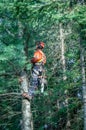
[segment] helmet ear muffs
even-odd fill
[[[38,48],[43,49],[45,45],[44,46],[44,42],[36,42],[36,45],[38,45]]]
[[[39,43],[38,47],[39,49],[43,49],[43,48]]]
[[[44,46],[44,42],[40,42],[40,45],[43,49],[45,45]]]

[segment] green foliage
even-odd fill
[[[32,102],[32,110],[33,114],[34,130],[43,130],[46,125],[48,130],[65,130],[66,128],[68,115],[69,113],[69,118],[71,125],[71,130],[83,130],[82,107],[82,99],[81,86],[80,57],[79,36],[79,32],[81,29],[82,43],[84,48],[86,48],[86,8],[86,4],[82,5],[74,3],[74,7],[70,8],[69,1],[65,2],[60,0],[53,1],[49,0],[35,0],[37,1],[31,0],[5,0],[0,2],[0,107],[0,113],[1,117],[0,124],[0,130],[12,130],[16,129],[17,130],[21,129],[21,96],[10,95],[9,93],[15,92],[16,93],[20,93],[20,89],[18,79],[19,74],[25,67],[27,70],[30,78],[31,65],[30,60],[33,55],[33,52],[35,48],[35,41],[43,40],[46,43],[44,52],[45,51],[47,58],[47,65],[46,63],[47,72],[46,70],[47,75],[48,85],[45,89],[43,96],[39,92]],[[63,73],[61,57],[61,46],[59,24],[61,23],[64,30],[65,53],[66,65],[66,70],[65,75],[67,76],[67,80],[63,82]],[[27,49],[29,54],[25,55],[25,44],[28,45]],[[68,99],[68,104],[66,104],[66,99]],[[3,94],[7,94],[4,97]]]

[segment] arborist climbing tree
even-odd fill
[[[44,90],[44,84],[46,83],[45,78],[45,71],[44,66],[46,62],[46,57],[43,51],[45,45],[44,42],[36,42],[36,50],[32,59],[31,58],[32,67],[32,71],[30,85],[28,92],[29,93],[24,92],[23,94],[23,98],[24,97],[30,100],[34,97],[35,91],[39,88],[37,87],[41,86],[41,92],[45,91]]]

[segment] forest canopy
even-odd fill
[[[19,81],[20,74],[24,69],[28,76],[29,82],[31,75],[31,67],[32,69],[31,59],[35,50],[35,41],[43,41],[45,44],[44,52],[47,58],[47,62],[45,66],[46,70],[46,75],[48,83],[43,94],[41,94],[39,89],[39,93],[35,96],[31,103],[31,110],[33,117],[34,130],[82,130],[86,128],[86,124],[83,123],[86,121],[85,113],[86,111],[85,105],[86,101],[85,102],[86,92],[86,80],[85,76],[86,72],[86,4],[85,0],[0,0],[0,117],[1,115],[0,122],[0,130],[21,130],[22,123],[22,101],[23,99],[21,95],[21,85]]]

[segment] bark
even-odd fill
[[[85,71],[85,59],[84,54],[85,56],[85,51],[82,45],[82,40],[80,36],[80,56],[81,64],[81,68],[82,82],[82,89],[83,101],[84,115],[84,129],[82,130],[86,130],[86,84]]]
[[[30,101],[24,98],[22,100],[22,130],[33,130],[32,119],[31,106],[31,105]],[[27,75],[25,71],[24,70],[21,74],[21,80],[22,78],[21,87],[21,92],[24,93],[22,92],[27,92],[28,94],[28,80]]]

